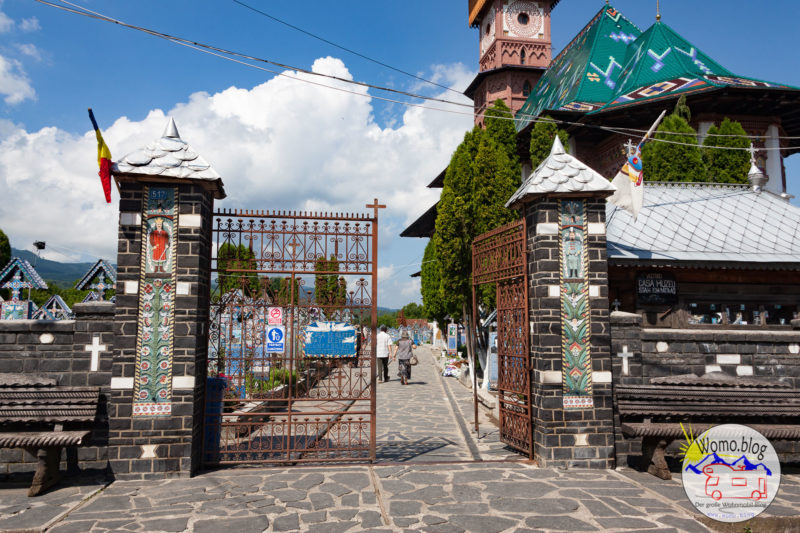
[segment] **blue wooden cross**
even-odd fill
[[[12,280],[3,284],[3,288],[10,288],[12,292],[11,301],[17,303],[21,301],[20,294],[21,290],[25,288],[31,288],[32,286],[29,282],[21,280],[21,273],[18,269]]]

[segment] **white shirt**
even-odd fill
[[[377,343],[377,347],[376,358],[389,358],[389,352],[392,341],[390,336],[387,332],[380,331],[377,335],[376,339]]]

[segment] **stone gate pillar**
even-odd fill
[[[116,478],[138,478],[192,475],[199,467],[202,443],[202,418],[205,391],[210,278],[211,236],[213,201],[225,196],[220,176],[180,138],[174,122],[171,118],[163,136],[144,148],[126,156],[113,165],[113,174],[120,193],[120,209],[114,351],[109,406],[109,460]]]
[[[605,224],[605,200],[615,189],[607,180],[565,152],[557,136],[551,154],[514,194],[509,204],[517,207],[526,218],[528,231],[529,273],[529,318],[531,323],[532,391],[532,415],[534,419],[534,454],[540,465],[600,468],[614,467],[614,441]]]

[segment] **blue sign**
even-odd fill
[[[285,330],[284,326],[270,326],[267,330],[267,353],[283,353],[285,350]]]
[[[353,326],[344,322],[319,322],[310,323],[305,329],[305,357],[354,357],[356,353],[356,331]]]
[[[457,324],[448,324],[448,332],[447,349],[451,354],[455,354],[457,351]]]
[[[498,380],[498,357],[497,334],[496,332],[489,333],[488,352],[487,361],[489,385],[491,389],[495,388]]]

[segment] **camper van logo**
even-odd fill
[[[683,486],[688,498],[697,509],[710,518],[725,522],[739,522],[755,517],[768,507],[777,493],[780,483],[780,464],[773,447],[765,437],[750,427],[734,424],[728,424],[713,427],[698,437],[693,436],[689,428],[685,428],[687,443],[680,448],[684,456],[682,467]]]

